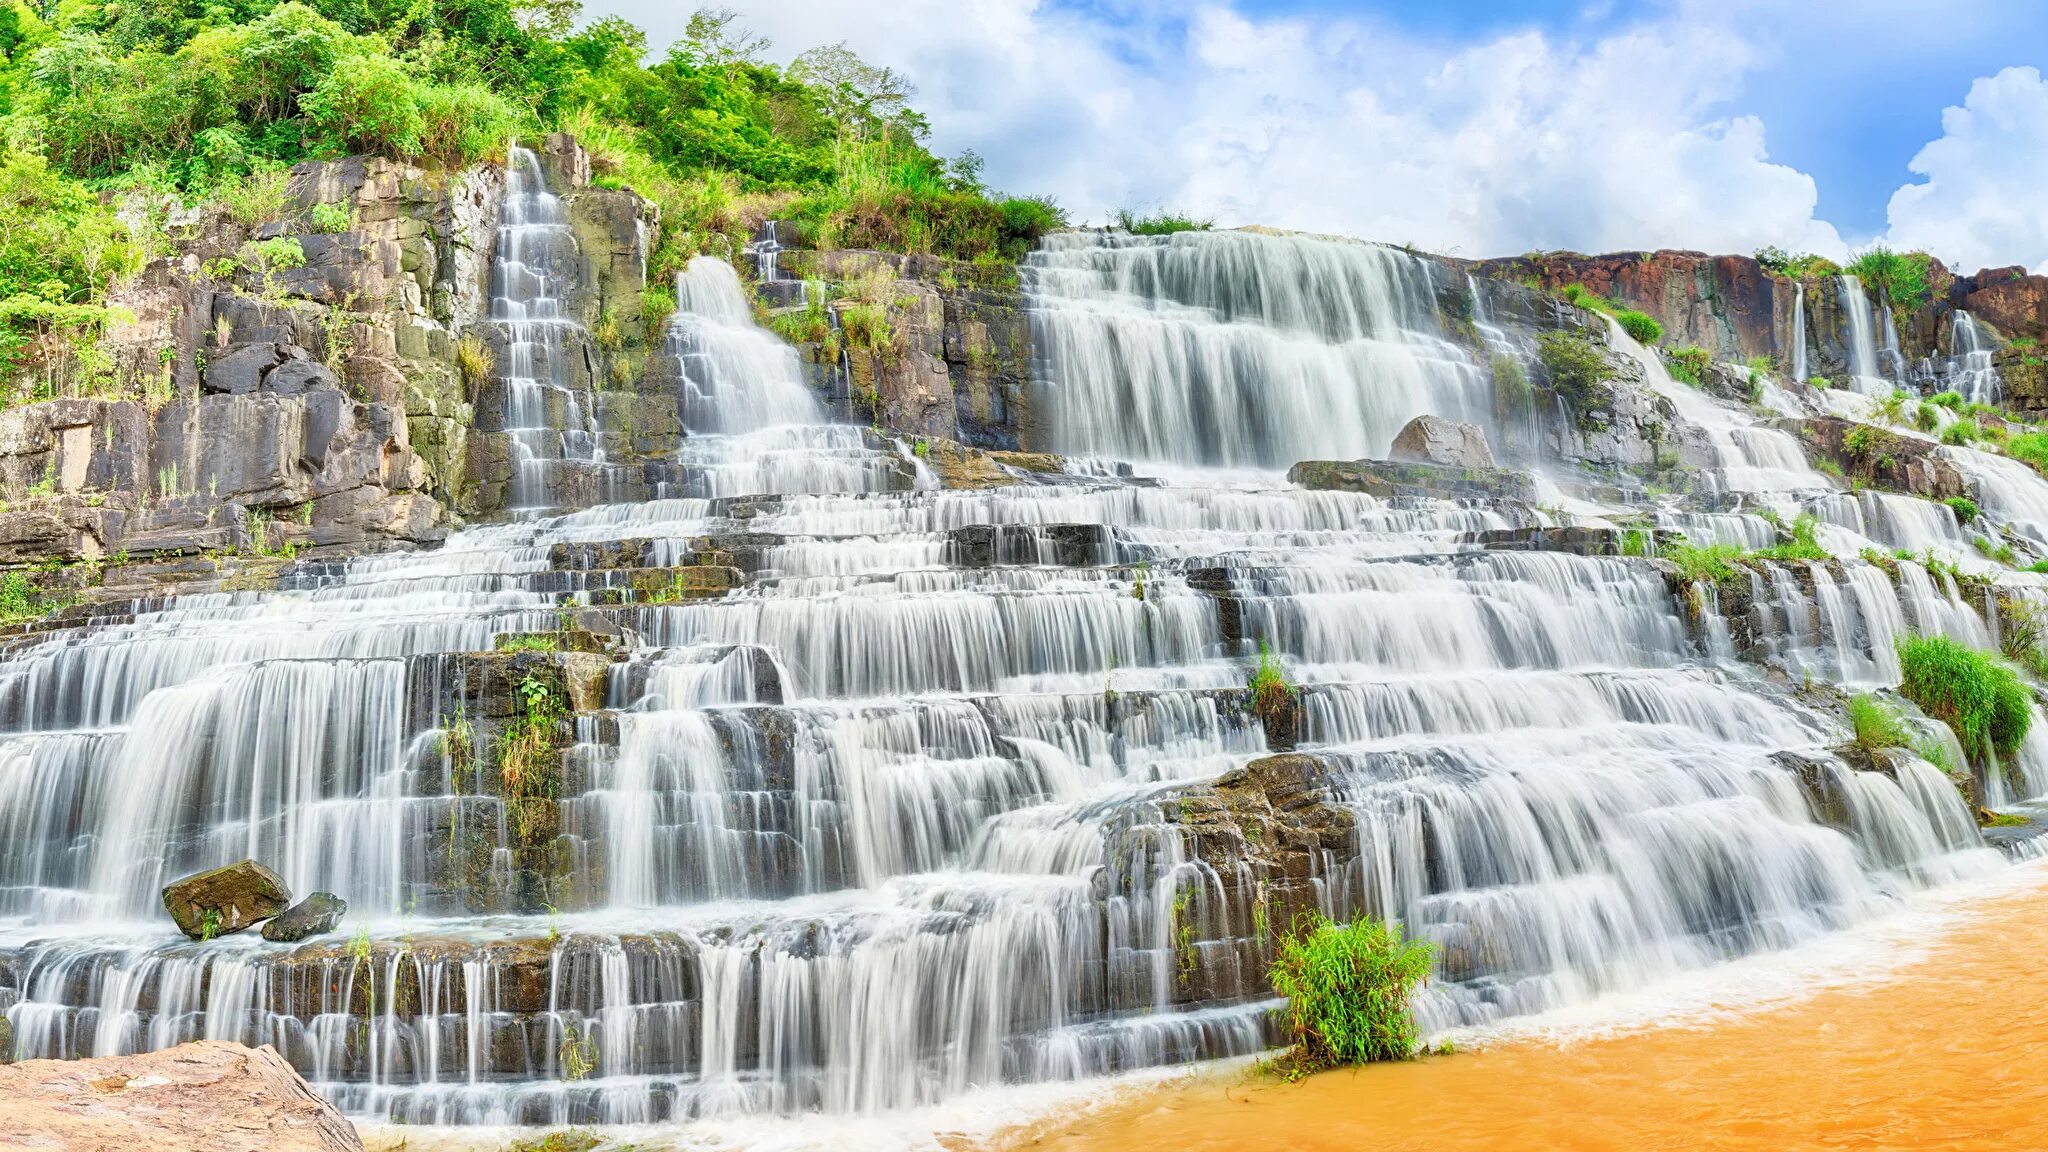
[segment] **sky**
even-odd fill
[[[1256,224],[1348,235],[1470,257],[1564,248],[1588,252],[1663,247],[1746,253],[1766,244],[1840,258],[1875,243],[1928,250],[1960,270],[2015,264],[2048,269],[2048,5],[2029,0],[1565,0],[1389,2],[1331,0],[715,0],[772,42],[776,61],[833,41],[912,77],[939,153],[979,152],[989,184],[1015,195],[1052,195],[1080,221],[1102,221],[1118,207],[1186,212],[1228,226]],[[683,29],[693,5],[672,0],[586,0],[586,15],[621,14],[646,28],[656,55]]]

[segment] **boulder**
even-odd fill
[[[321,389],[337,390],[342,386],[339,378],[322,363],[306,358],[294,357],[271,369],[263,380],[263,389],[277,395],[288,396]]]
[[[162,896],[166,908],[182,932],[195,940],[242,931],[285,910],[292,902],[286,885],[273,871],[252,860],[244,861],[188,876],[163,888]]]
[[[208,392],[242,395],[257,392],[264,375],[283,361],[284,357],[274,343],[254,343],[239,346],[209,360],[204,373],[203,385]]]
[[[347,910],[346,902],[331,893],[315,892],[263,924],[261,934],[266,941],[292,943],[331,932]]]
[[[1393,442],[1389,458],[1396,461],[1433,464],[1466,469],[1494,468],[1495,462],[1483,430],[1471,424],[1425,414],[1416,417],[1401,429]]]
[[[223,1041],[200,1041],[145,1054],[78,1060],[31,1060],[0,1069],[0,1149],[66,1149],[91,1152],[360,1152],[364,1148],[352,1125],[310,1089],[293,1068],[271,1047],[254,1048]]]

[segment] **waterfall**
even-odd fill
[[[1778,674],[1870,687],[1897,681],[1896,639],[1914,629],[1991,642],[1955,583],[1916,564],[1781,562],[1740,583],[1673,589],[1667,566],[1639,558],[1480,548],[1477,535],[1553,523],[1522,503],[1305,491],[1260,472],[1305,456],[1375,455],[1415,412],[1492,419],[1487,377],[1440,331],[1432,266],[1398,250],[1293,237],[1058,235],[1024,269],[1042,349],[1048,432],[1069,449],[1168,459],[1168,477],[1096,466],[991,489],[940,490],[912,447],[824,418],[795,352],[758,324],[733,268],[700,258],[681,274],[667,345],[679,371],[687,496],[565,509],[457,532],[439,549],[296,567],[282,589],[165,596],[106,619],[22,634],[0,659],[0,999],[19,1059],[127,1052],[205,1036],[274,1046],[355,1117],[421,1124],[634,1124],[921,1107],[992,1085],[1068,1080],[1259,1052],[1274,1040],[1266,967],[1283,910],[1385,915],[1440,947],[1441,965],[1415,1006],[1426,1031],[1567,1006],[1793,945],[1898,908],[1912,890],[2000,868],[1954,786],[1930,765],[1859,773],[1829,751],[1845,734]],[[1949,537],[1953,517],[1834,490],[1783,435],[1676,382],[1618,327],[1610,336],[1681,419],[1704,429],[1728,491],[1829,502],[1830,524],[1900,541]],[[160,912],[161,883],[250,855],[351,905],[341,932],[296,945],[176,936]],[[594,677],[544,797],[509,797],[484,681],[556,666]],[[527,155],[506,247],[506,311],[551,312],[549,214]],[[1281,759],[1243,690],[1261,644],[1299,687],[1296,759]],[[1276,818],[1323,821],[1277,842],[1220,830],[1241,790],[1310,762],[1303,784],[1273,783]],[[1754,547],[1776,537],[1761,515],[1669,512],[1683,531]],[[607,628],[606,651],[491,653],[499,638],[565,628]],[[681,564],[746,576],[725,595],[667,595]],[[526,333],[530,364],[573,346],[559,317]],[[2048,790],[2046,735],[2009,790]]]
[[[1791,369],[1792,377],[1795,381],[1804,382],[1808,377],[1807,337],[1805,315],[1805,284],[1801,281],[1796,284],[1795,307],[1792,325],[1792,341],[1793,345]]]
[[[1425,412],[1493,425],[1487,375],[1441,333],[1431,264],[1395,248],[1245,232],[1184,232],[1162,238],[1077,232],[1055,235],[1024,267],[1034,329],[1046,362],[1048,422],[1060,451],[1157,461],[1282,469],[1301,459],[1383,456],[1406,421]]]
[[[489,323],[503,330],[503,361],[498,370],[505,387],[504,429],[512,438],[515,469],[509,498],[515,508],[543,507],[552,501],[550,479],[561,461],[602,464],[604,454],[595,432],[592,384],[581,351],[590,335],[576,319],[562,314],[558,282],[578,261],[576,242],[560,199],[549,191],[537,154],[515,145],[508,149],[506,184],[494,254]]]
[[[1954,315],[1953,328],[1954,355],[1948,371],[1949,387],[1963,394],[1965,399],[1973,403],[1996,404],[2003,396],[2003,384],[1993,362],[1993,350],[1985,346],[1979,328],[1968,311],[1957,310]]]
[[[1894,387],[1884,376],[1874,333],[1873,309],[1857,276],[1845,274],[1839,277],[1840,304],[1849,326],[1849,354],[1852,389],[1864,394],[1880,397],[1889,395]],[[1896,342],[1888,320],[1886,324],[1888,342]]]

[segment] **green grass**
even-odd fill
[[[1116,212],[1114,223],[1117,228],[1135,235],[1158,236],[1187,231],[1207,231],[1213,227],[1213,220],[1167,211],[1146,215],[1127,207]]]
[[[1852,741],[1867,754],[1890,748],[1912,747],[1913,735],[1901,718],[1889,705],[1871,694],[1860,694],[1849,698],[1846,711],[1852,734]]]
[[[1953,410],[1959,410],[1964,406],[1965,400],[1961,393],[1951,390],[1934,394],[1928,399],[1928,403]]]
[[[1662,338],[1663,328],[1660,322],[1647,314],[1637,310],[1623,309],[1614,313],[1616,319],[1631,338],[1644,345],[1652,345]]]
[[[2031,724],[2028,691],[2013,666],[1989,654],[1965,646],[1945,636],[1903,638],[1897,645],[1904,675],[1900,692],[1932,717],[1950,726],[1965,750],[1986,760],[2015,753]]]
[[[1898,252],[1879,244],[1862,253],[1842,270],[1846,273],[1856,276],[1865,287],[1895,305],[1910,308],[1925,302],[1931,290],[1931,257],[1923,252]]]
[[[1966,446],[1975,441],[1983,438],[1983,432],[1975,421],[1965,418],[1952,423],[1942,430],[1940,439],[1943,444],[1954,446]]]
[[[2026,670],[2038,680],[2048,680],[2048,610],[2035,601],[2008,596],[2000,601],[2001,617],[2000,639],[2001,651],[2007,658]]]
[[[1663,549],[1662,556],[1677,566],[1688,584],[1704,581],[1718,581],[1732,578],[1736,572],[1734,561],[1743,558],[1743,550],[1734,545],[1720,544],[1701,546],[1685,543],[1679,543]]]
[[[1288,999],[1284,1018],[1294,1049],[1284,1066],[1290,1078],[1341,1066],[1412,1058],[1418,1043],[1418,1031],[1409,1004],[1413,990],[1428,974],[1436,952],[1432,944],[1404,939],[1398,927],[1367,917],[1341,926],[1318,915],[1302,929],[1282,939],[1268,974],[1275,991]]]
[[[1836,275],[1841,270],[1834,262],[1824,257],[1809,253],[1792,254],[1776,246],[1767,246],[1756,251],[1754,255],[1758,262],[1769,271],[1796,279],[1807,280]]]
[[[1792,560],[1827,560],[1830,555],[1817,541],[1819,522],[1811,514],[1802,514],[1784,529],[1790,534],[1790,539],[1770,547],[1756,550],[1752,555],[1758,558],[1783,561]]]
[[[1282,717],[1286,715],[1299,695],[1299,689],[1290,682],[1281,663],[1271,652],[1265,642],[1261,640],[1258,659],[1247,682],[1253,711],[1263,719]]]
[[[1548,331],[1538,337],[1538,357],[1545,370],[1551,387],[1573,403],[1583,406],[1592,401],[1599,385],[1610,377],[1611,369],[1602,351],[1583,335],[1564,331]]]
[[[2048,432],[2029,432],[2009,437],[2004,444],[2004,451],[2008,456],[2026,463],[2040,471],[2048,471]]]
[[[1941,501],[1952,510],[1959,525],[1967,525],[1975,521],[1981,513],[1978,505],[1968,497],[1956,496]]]
[[[559,647],[557,637],[547,634],[529,633],[527,634],[506,634],[498,637],[496,647],[498,652],[555,652]]]
[[[1694,344],[1670,349],[1667,353],[1667,369],[1672,378],[1696,387],[1701,383],[1712,360],[1711,352]]]

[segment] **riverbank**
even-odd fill
[[[1802,978],[1820,991],[1737,1013],[1704,1001],[1681,1013],[1682,1024],[1643,1022],[1508,1037],[1459,1055],[1326,1074],[1296,1085],[1280,1084],[1243,1067],[1133,1089],[1109,1106],[1016,1129],[989,1147],[1040,1152],[1122,1152],[1135,1146],[1237,1152],[1262,1149],[1398,1152],[1524,1147],[1583,1150],[1710,1149],[1780,1152],[1834,1148],[2005,1149],[2048,1146],[2048,1022],[2036,1011],[2048,988],[2048,866],[2034,863],[1982,894],[1911,912],[1876,930],[1894,941],[1838,940],[1843,955],[1815,954]],[[1857,954],[1866,943],[1892,943],[1902,959],[1865,971]]]

